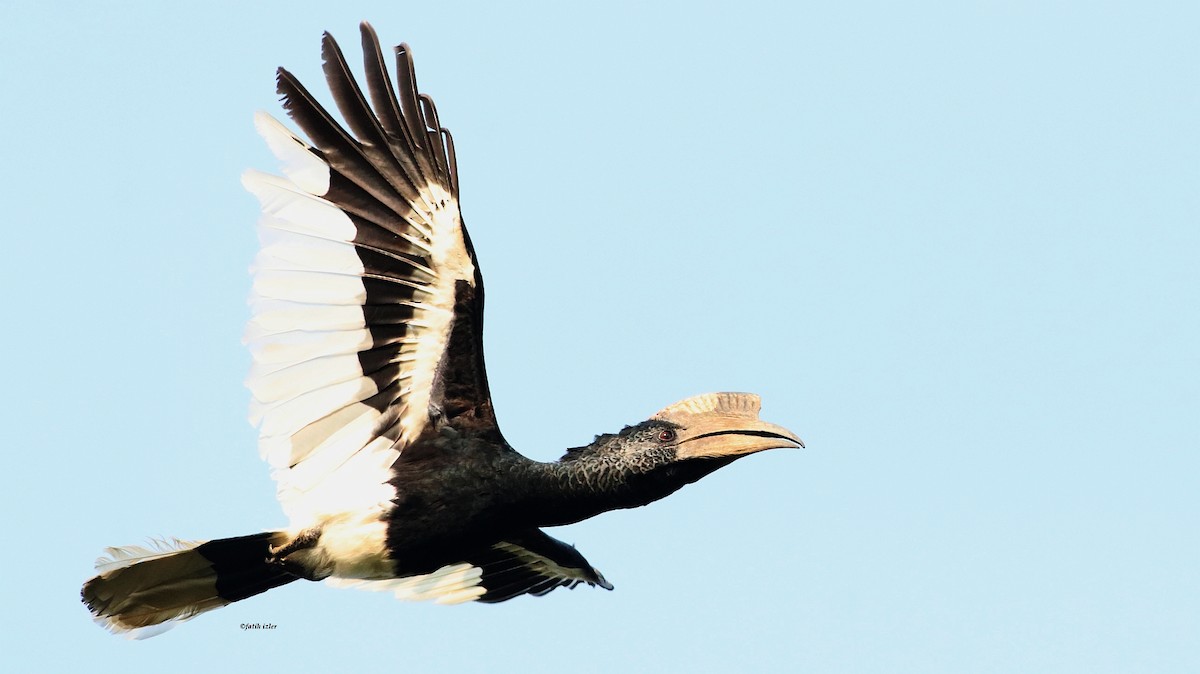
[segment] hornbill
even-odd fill
[[[460,215],[454,146],[429,97],[417,92],[410,49],[402,43],[395,51],[398,77],[392,81],[375,31],[365,22],[361,27],[367,89],[364,95],[331,35],[323,36],[324,74],[348,131],[286,70],[277,70],[277,90],[289,115],[309,139],[303,141],[266,113],[258,113],[254,124],[282,165],[283,177],[248,171],[242,182],[261,202],[260,249],[255,261],[251,319],[245,336],[254,360],[248,383],[253,395],[251,418],[260,428],[260,452],[273,468],[280,502],[290,522],[288,529],[204,542],[164,540],[147,547],[108,548],[82,590],[83,600],[101,626],[138,638],[161,632],[177,622],[302,578],[394,592],[399,598],[440,602],[501,602],[522,594],[543,595],[561,586],[613,586],[572,547],[548,536],[539,528],[573,523],[606,511],[649,504],[748,454],[774,448],[804,447],[796,434],[758,419],[759,398],[749,393],[717,393],[691,397],[547,464],[523,457],[506,442],[497,425],[485,373],[482,348],[483,286],[475,253]]]

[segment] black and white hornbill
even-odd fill
[[[493,602],[584,584],[612,587],[573,547],[549,537],[539,527],[569,524],[613,509],[637,507],[655,501],[745,455],[769,449],[804,446],[792,432],[758,419],[759,397],[741,393],[704,394],[677,403],[618,433],[605,435],[549,464],[530,460],[509,447],[497,425],[485,375],[482,348],[483,286],[474,250],[460,216],[454,146],[429,97],[418,93],[408,46],[398,46],[394,87],[373,28],[362,24],[367,94],[360,89],[332,36],[323,38],[324,72],[348,133],[286,69],[276,73],[284,107],[309,140],[300,139],[267,114],[257,114],[255,125],[283,166],[284,178],[248,171],[243,183],[262,203],[248,342],[255,362],[248,380],[262,456],[272,465],[288,529],[204,542],[169,541],[143,547],[109,548],[81,592],[96,621],[112,631],[143,638],[204,612],[300,579],[391,591],[402,599]]]

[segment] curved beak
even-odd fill
[[[716,458],[741,456],[776,448],[804,448],[804,443],[800,438],[784,427],[759,420],[715,415],[697,415],[687,420],[686,425],[680,430],[677,454],[678,458]]]

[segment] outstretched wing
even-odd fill
[[[260,426],[260,451],[275,468],[280,500],[296,527],[328,515],[380,507],[392,498],[390,465],[436,418],[469,421],[474,431],[498,437],[484,370],[481,344],[483,289],[473,250],[460,216],[453,142],[440,125],[432,99],[417,92],[410,52],[404,44],[396,49],[398,86],[393,87],[377,37],[368,23],[361,30],[369,104],[330,34],[323,36],[324,71],[338,109],[352,133],[346,131],[287,70],[279,69],[277,83],[285,108],[310,141],[303,141],[266,113],[256,115],[256,127],[283,165],[284,178],[251,171],[242,180],[263,206],[259,229],[262,247],[255,263],[251,318],[246,337],[254,362],[247,384],[253,395],[251,419]]]
[[[517,536],[511,536],[502,541],[467,556],[463,562],[442,567],[433,573],[390,580],[368,581],[331,578],[326,582],[341,587],[393,592],[398,599],[451,604],[471,601],[497,603],[525,594],[542,596],[559,587],[573,588],[582,583],[611,590],[613,586],[573,547],[549,536],[540,530],[534,529]]]

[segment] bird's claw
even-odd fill
[[[321,531],[317,528],[311,528],[303,531],[290,541],[283,545],[279,546],[270,545],[268,549],[269,555],[267,561],[271,563],[278,563],[283,562],[286,557],[291,554],[298,551],[311,548],[315,546],[320,537]]]

